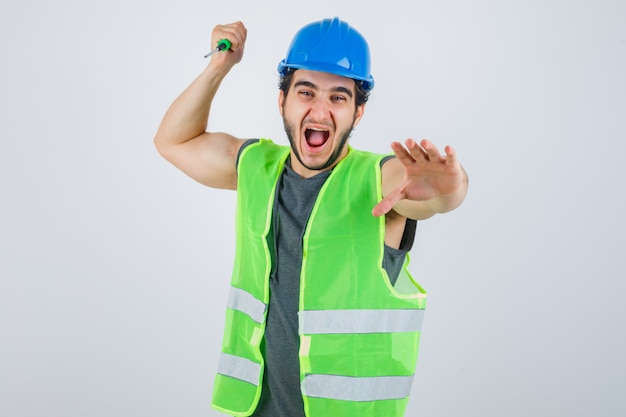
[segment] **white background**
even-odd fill
[[[626,4],[622,1],[335,1],[302,2],[273,0],[232,2],[136,0],[83,1],[3,0],[0,11],[0,415],[8,417],[219,416],[209,405],[222,332],[225,303],[233,257],[234,193],[204,188],[159,157],[151,142],[166,108],[203,68],[213,25],[242,19],[249,31],[244,59],[221,85],[210,126],[243,137],[269,137],[286,144],[277,107],[277,65],[297,29],[314,20],[339,15],[369,38],[376,84],[364,118],[350,141],[357,148],[388,153],[391,140],[428,137],[439,145],[453,144],[470,176],[470,192],[462,208],[419,224],[411,271],[430,295],[408,416],[620,416],[626,413],[625,319],[624,166],[626,131]]]

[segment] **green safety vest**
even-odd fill
[[[347,156],[337,164],[321,189],[308,221],[303,239],[303,256],[300,280],[299,320],[301,389],[306,415],[310,417],[403,416],[407,404],[416,365],[426,293],[409,275],[405,265],[394,287],[382,266],[385,228],[384,217],[372,217],[371,210],[381,197],[381,156],[350,148]],[[238,164],[238,183],[236,253],[227,311],[222,351],[214,388],[212,404],[214,408],[235,416],[250,416],[256,407],[262,390],[264,361],[260,348],[269,300],[269,277],[272,266],[268,242],[277,183],[289,153],[289,147],[276,145],[267,139],[245,147]]]

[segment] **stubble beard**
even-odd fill
[[[284,128],[292,150],[294,154],[302,166],[311,171],[322,171],[334,165],[338,160],[352,132],[354,124],[354,119],[352,126],[340,135],[340,139],[339,144],[329,157],[326,162],[319,165],[313,166],[305,164],[296,146],[293,134],[294,130],[283,115],[283,120]]]

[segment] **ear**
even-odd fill
[[[365,104],[361,104],[356,108],[355,115],[355,120],[353,124],[353,127],[356,127],[360,121],[363,116],[365,109]]]
[[[281,117],[284,116],[283,113],[284,95],[282,90],[279,90],[278,101],[278,106]]]

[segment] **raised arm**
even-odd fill
[[[443,213],[453,210],[462,203],[467,193],[468,181],[467,175],[457,159],[455,150],[448,145],[445,149],[445,155],[441,155],[435,145],[427,140],[422,140],[419,144],[409,138],[404,146],[398,142],[392,142],[392,149],[397,157],[386,162],[382,169],[382,177],[383,199],[371,212],[378,217],[393,210],[402,216],[418,220],[426,219],[437,213]]]
[[[232,67],[242,60],[247,31],[242,22],[236,22],[231,24],[215,26],[212,33],[212,45],[216,45],[221,39],[228,39],[232,45],[230,50],[214,53],[205,69],[169,107],[158,129],[154,142],[159,153],[166,159],[198,182],[214,188],[237,189],[236,164],[237,152],[244,141],[226,133],[208,131],[208,121],[212,102],[221,83]]]

